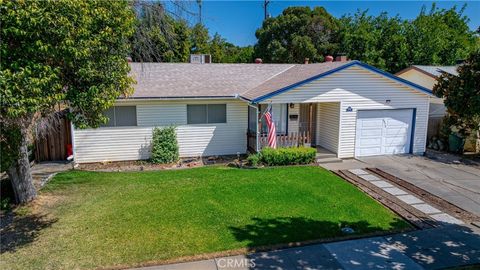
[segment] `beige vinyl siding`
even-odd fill
[[[316,140],[318,145],[337,154],[338,150],[338,143],[340,111],[340,103],[336,102],[330,102],[328,103],[319,103],[317,110],[317,136]]]
[[[292,109],[287,103],[288,109],[288,119],[287,117],[288,125],[288,132],[291,133],[296,133],[299,131],[300,111],[300,104],[294,104],[294,106]],[[290,115],[297,115],[297,119],[295,120],[290,120]]]
[[[433,89],[433,87],[436,83],[436,79],[423,73],[419,71],[414,69],[411,69],[401,74],[397,75],[399,77],[408,80],[424,87],[428,89]]]
[[[425,152],[426,135],[429,105],[429,96],[410,87],[359,66],[352,66],[336,73],[310,82],[291,90],[273,97],[264,101],[266,103],[284,103],[337,102],[341,102],[340,113],[338,157],[343,158],[354,157],[356,124],[357,110],[387,109],[412,108],[416,109],[415,130],[413,140],[413,153],[421,153]],[[346,111],[348,107],[352,108],[351,112]]]
[[[118,101],[116,105],[137,105],[137,127],[114,127],[80,130],[76,129],[74,133],[75,147],[75,160],[79,163],[109,161],[132,160],[148,159],[150,155],[150,146],[152,130],[154,126],[166,126],[173,125],[177,126],[177,137],[179,144],[180,157],[186,157],[233,154],[246,152],[247,110],[247,102],[235,100],[157,101],[146,101],[128,100],[126,101]],[[227,123],[187,125],[187,104],[227,104]]]

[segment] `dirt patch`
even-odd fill
[[[0,240],[0,253],[9,252],[13,252],[19,248],[36,240],[41,231],[49,227],[58,220],[45,209],[50,208],[59,203],[64,199],[61,196],[39,195],[34,201],[24,206],[17,207],[14,211],[3,211],[0,215],[0,232],[2,236]]]
[[[214,164],[226,165],[237,162],[246,158],[243,156],[229,155],[231,156],[210,156],[206,157],[182,158],[179,162],[172,164],[154,164],[144,160],[138,161],[118,161],[112,162],[90,163],[85,163],[79,164],[76,168],[81,170],[94,171],[104,171],[108,172],[119,171],[144,171],[163,170],[178,169],[200,167],[207,165],[216,165]]]
[[[48,209],[52,208],[61,203],[65,201],[66,197],[65,196],[46,194],[39,194],[36,199],[29,204],[28,204],[30,211],[31,209],[32,214],[44,214],[46,209]]]

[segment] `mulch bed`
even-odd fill
[[[229,156],[212,156],[200,158],[182,158],[179,162],[171,164],[154,164],[149,162],[145,160],[135,161],[125,161],[105,162],[87,163],[77,164],[76,169],[91,171],[103,171],[107,172],[118,171],[150,171],[157,170],[180,169],[188,168],[201,167],[207,165],[213,165],[218,164],[225,165],[237,161],[239,156],[233,155]],[[240,158],[244,158],[242,155]]]

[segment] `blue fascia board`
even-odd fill
[[[336,68],[304,80],[274,91],[267,94],[251,100],[251,103],[258,103],[264,100],[285,92],[314,80],[327,76],[347,68],[352,66],[357,65],[384,76],[399,82],[407,85],[411,87],[432,96],[432,91],[426,88],[414,83],[404,79],[398,77],[394,75],[374,67],[364,63],[357,60],[355,60]]]

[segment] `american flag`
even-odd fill
[[[274,120],[273,122],[272,108],[273,107],[269,106],[266,111],[264,115],[268,129],[268,146],[275,149],[276,147],[276,130]]]

